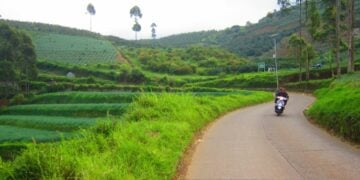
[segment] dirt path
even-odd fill
[[[323,130],[309,123],[305,118],[302,112],[314,99],[308,96],[297,94],[290,94],[290,100],[284,114],[278,118],[273,112],[273,104],[269,103],[247,108],[230,113],[219,120],[206,132],[201,142],[197,147],[194,153],[186,175],[186,179],[360,179],[360,150],[340,141]]]

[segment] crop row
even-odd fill
[[[36,104],[60,104],[81,103],[85,104],[88,103],[130,103],[136,96],[140,95],[140,93],[132,92],[85,92],[79,91],[81,92],[60,92],[44,94],[36,96],[27,103]]]
[[[16,127],[10,126],[6,126],[0,125],[0,143],[12,141],[37,141],[35,142],[52,141],[59,140],[63,138],[67,138],[75,135],[77,133],[72,133],[53,131],[42,130],[27,128]]]
[[[59,116],[85,117],[103,117],[109,115],[121,115],[125,110],[128,104],[123,103],[115,104],[109,104],[105,103],[103,104],[49,104],[43,105],[45,104],[22,105],[12,106],[7,108],[3,110],[1,114],[6,115],[38,115]]]
[[[70,131],[77,130],[81,128],[83,128],[96,124],[96,119],[94,118],[75,118],[71,117],[49,116],[41,116],[19,115],[3,115],[1,116],[0,117],[0,125],[14,126],[19,127],[25,128],[40,129],[48,130],[63,131]]]
[[[39,58],[48,60],[53,62],[57,62],[70,64],[74,64],[83,65],[90,64],[105,63],[110,64],[114,63],[116,58],[116,54],[112,52],[108,52],[86,51],[87,52],[79,51],[72,51],[46,50],[47,51],[37,50]]]

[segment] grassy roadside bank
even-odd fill
[[[31,145],[13,162],[0,162],[0,179],[71,179],[75,178],[92,179],[170,179],[175,175],[177,166],[185,150],[190,143],[193,135],[208,123],[225,113],[238,108],[267,101],[272,99],[271,93],[246,91],[246,93],[233,94],[221,96],[196,96],[189,94],[161,94],[143,95],[139,97],[131,104],[121,120],[111,119],[89,130],[83,132],[82,138],[54,143]]]
[[[360,73],[355,73],[353,74],[343,75],[341,78],[336,80],[327,88],[320,89],[314,92],[317,98],[316,101],[307,112],[309,116],[313,119],[319,124],[341,136],[357,143],[360,143]]]

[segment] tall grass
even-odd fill
[[[344,137],[352,140],[356,142],[360,142],[360,73],[356,73],[351,75],[347,75],[331,84],[329,88],[326,88],[318,90],[315,93],[318,99],[317,100],[308,111],[308,114],[313,118],[320,124],[329,129]]]
[[[66,141],[31,146],[11,164],[11,169],[0,171],[4,178],[25,179],[70,179],[74,178],[89,179],[171,179],[174,175],[181,156],[190,142],[193,135],[208,123],[220,115],[237,108],[273,99],[270,93],[258,92],[250,94],[233,94],[225,96],[194,96],[190,94],[171,94],[143,95],[130,105],[123,117],[123,121],[116,123],[109,121],[103,123],[84,133],[83,138]]]

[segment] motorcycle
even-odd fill
[[[275,104],[275,114],[276,112],[277,116],[280,116],[283,112],[285,108],[285,102],[287,99],[286,97],[278,96],[277,95],[277,100]]]

